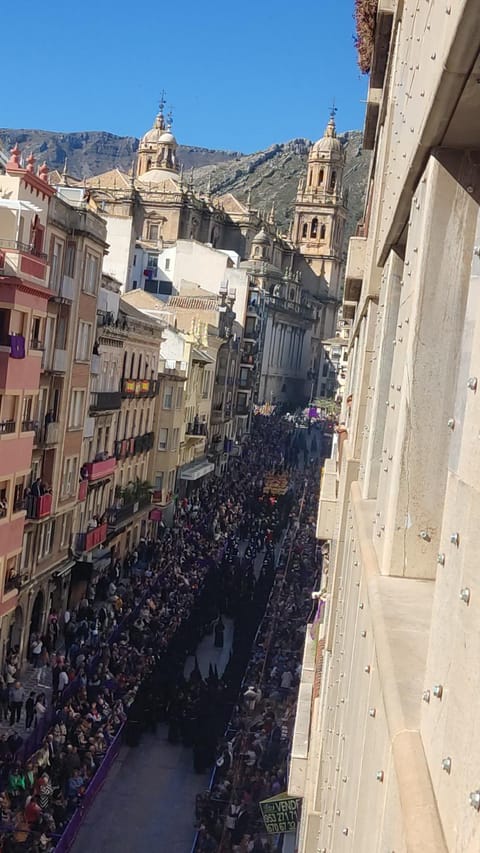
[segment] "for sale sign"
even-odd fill
[[[290,797],[287,792],[260,802],[260,806],[264,823],[268,833],[275,834],[296,831],[299,818],[301,803],[301,798]]]

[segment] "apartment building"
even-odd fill
[[[329,555],[321,589],[317,590],[318,614],[307,633],[288,791],[303,798],[298,851],[370,853],[374,850],[401,853],[472,853],[480,848],[480,745],[475,736],[478,724],[480,602],[477,565],[480,506],[479,434],[480,316],[478,309],[480,266],[480,172],[478,152],[480,136],[480,4],[464,0],[451,4],[379,1],[369,34],[371,4],[357,4],[363,28],[360,43],[362,64],[371,70],[363,144],[374,151],[364,219],[348,249],[343,318],[352,320],[343,416],[331,458],[326,462],[321,484],[318,535]]]
[[[89,394],[96,325],[96,310],[103,254],[106,250],[104,222],[84,203],[83,190],[70,191],[68,203],[59,195],[51,197],[48,216],[47,239],[49,266],[49,297],[42,344],[43,349],[38,397],[23,414],[33,416],[35,429],[30,479],[26,503],[26,520],[20,565],[21,583],[20,604],[26,616],[25,643],[34,631],[42,631],[51,608],[59,611],[67,607],[72,570],[76,567],[72,552],[72,543],[78,530],[86,489],[80,480],[83,434]]]
[[[24,604],[20,606],[21,558],[25,521],[24,496],[30,481],[31,460],[35,433],[34,411],[38,400],[44,336],[49,295],[46,238],[49,204],[54,191],[48,184],[48,170],[44,163],[37,172],[33,156],[29,157],[25,169],[20,166],[20,149],[15,145],[0,177],[0,573],[1,656],[5,655],[8,644],[21,644],[24,626],[30,616]]]
[[[74,602],[82,595],[87,583],[95,582],[114,559],[121,559],[147,530],[151,493],[148,477],[149,453],[153,446],[154,410],[158,386],[157,378],[159,345],[161,341],[161,327],[121,301],[118,282],[104,276],[100,290],[96,315],[94,360],[88,412],[84,428],[80,488],[85,491],[85,502],[81,509],[74,547],[77,559],[76,572],[71,594]]]

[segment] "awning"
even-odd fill
[[[4,207],[12,210],[25,211],[29,211],[39,213],[42,209],[39,207],[28,201],[10,199],[0,198],[0,207]]]
[[[195,481],[210,473],[215,470],[215,465],[207,461],[202,461],[186,465],[185,467],[180,473],[180,479],[188,481]]]

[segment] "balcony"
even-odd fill
[[[45,429],[42,443],[46,445],[52,445],[57,444],[60,440],[60,422],[51,422],[47,424]]]
[[[44,350],[44,343],[40,340],[36,338],[32,338],[30,341],[30,349],[43,352]]]
[[[21,585],[21,575],[17,572],[12,573],[8,573],[5,578],[4,587],[4,593],[10,592],[15,589],[20,589]]]
[[[53,498],[52,493],[48,493],[40,496],[29,495],[26,502],[27,518],[37,520],[47,517],[51,514]]]
[[[1,238],[0,241],[0,275],[20,277],[23,275],[31,276],[44,281],[46,275],[47,255],[39,251],[29,244],[26,244],[16,240],[10,240]]]
[[[85,532],[78,533],[76,538],[75,549],[78,552],[87,552],[102,544],[106,540],[107,534],[107,524],[106,522],[92,529]]]
[[[54,373],[65,373],[67,369],[67,351],[62,349],[54,349],[52,364],[52,369]]]
[[[247,367],[251,368],[255,367],[255,357],[253,354],[249,354],[242,351],[240,358],[240,363],[242,367]]]
[[[135,399],[149,397],[154,397],[158,392],[158,380],[146,380],[122,379],[122,389],[121,394],[122,398],[131,399]]]
[[[193,437],[206,437],[208,432],[208,427],[206,423],[191,422],[186,425],[185,435],[190,438]]]
[[[21,424],[21,432],[28,432],[32,431],[36,432],[39,427],[38,421],[32,420],[24,420]]]
[[[90,411],[95,413],[118,410],[121,408],[121,402],[122,396],[119,391],[113,391],[109,392],[92,392],[90,400]]]
[[[244,390],[251,390],[253,385],[253,378],[250,374],[248,377],[240,377],[238,383],[238,388]]]
[[[142,435],[122,440],[115,442],[114,453],[116,459],[119,460],[127,458],[140,453],[147,452],[153,448],[154,444],[154,432],[150,432]]]
[[[89,480],[85,479],[80,481],[78,489],[78,501],[80,502],[85,500],[87,496],[88,490],[88,481]]]
[[[91,374],[96,376],[100,374],[101,360],[100,356],[95,354],[93,354],[91,358]]]
[[[256,341],[259,336],[260,330],[260,326],[256,325],[246,324],[244,332],[244,340],[249,340]]]
[[[0,435],[11,434],[15,433],[16,428],[16,424],[15,420],[4,420],[0,422]]]
[[[107,510],[107,524],[109,528],[114,528],[129,520],[134,515],[141,510],[151,505],[151,499],[149,495],[138,499],[138,500],[127,503],[120,507],[112,507]]]
[[[86,478],[90,483],[98,480],[104,479],[110,476],[115,472],[116,466],[116,460],[113,456],[106,459],[88,463],[83,466],[82,472],[85,471]]]
[[[75,291],[75,284],[74,279],[66,275],[65,274],[57,285],[51,297],[51,301],[63,303],[71,303],[74,301]]]
[[[183,380],[187,378],[188,366],[186,362],[166,359],[159,359],[158,372],[166,376]]]

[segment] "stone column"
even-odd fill
[[[412,201],[397,328],[389,399],[385,402],[387,413],[384,464],[380,473],[379,496],[383,479],[385,502],[377,502],[376,537],[383,541],[381,571],[387,574],[421,578],[434,578],[447,474],[447,460],[451,435],[447,424],[453,410],[455,386],[473,249],[477,206],[471,196],[435,157],[431,157]],[[458,152],[459,161],[464,156]]]
[[[385,267],[380,296],[376,340],[372,356],[371,385],[367,390],[371,400],[370,412],[366,422],[368,433],[365,437],[365,448],[363,495],[366,500],[376,497],[384,443],[384,433],[387,409],[386,405],[389,395],[393,357],[395,348],[393,343],[396,334],[401,288],[400,284],[403,270],[403,263],[400,257],[392,251]]]

